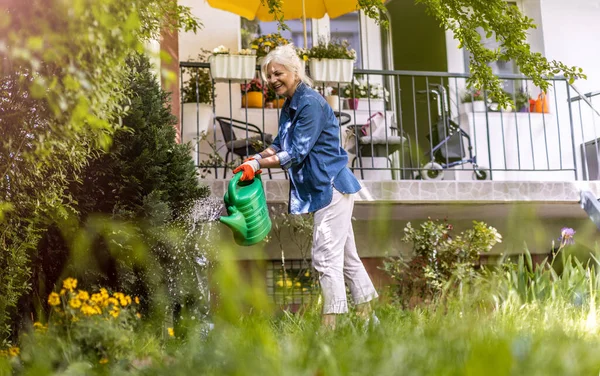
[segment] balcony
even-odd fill
[[[468,203],[538,202],[576,204],[583,189],[600,195],[598,159],[600,129],[597,124],[600,114],[595,110],[592,97],[578,93],[574,87],[561,78],[551,79],[551,88],[540,112],[531,112],[529,102],[519,101],[521,92],[527,92],[536,100],[539,91],[530,80],[518,75],[501,76],[506,90],[520,106],[513,110],[497,109],[492,99],[484,95],[485,102],[468,101],[476,98],[464,94],[468,75],[437,72],[355,70],[354,76],[364,82],[381,84],[390,94],[388,102],[367,98],[357,105],[341,97],[328,98],[340,121],[340,143],[349,153],[349,166],[364,186],[358,201],[431,204],[463,202]],[[182,104],[181,140],[194,143],[193,154],[203,181],[211,186],[215,194],[221,195],[231,174],[231,167],[239,163],[243,155],[249,155],[270,141],[269,137],[276,134],[280,108],[252,108],[242,104],[242,93],[239,82],[215,83],[208,118],[202,118],[199,102]],[[268,201],[284,203],[288,198],[287,177],[284,172],[272,170],[263,174]],[[181,62],[183,81],[189,80],[189,72],[195,70],[208,72],[210,64]],[[332,87],[339,93],[343,91],[343,86],[336,84]],[[315,88],[327,93],[329,87],[321,85]]]

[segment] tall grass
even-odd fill
[[[548,260],[536,266],[528,253],[484,270],[473,281],[447,285],[443,299],[407,311],[391,304],[375,307],[382,324],[374,327],[366,325],[352,312],[341,319],[335,331],[322,331],[318,304],[307,308],[299,314],[277,311],[266,295],[263,276],[254,275],[249,282],[243,279],[229,249],[221,247],[212,278],[213,290],[218,296],[218,302],[211,312],[214,329],[208,330],[206,323],[175,326],[175,337],[161,336],[160,323],[145,323],[133,332],[123,332],[132,342],[132,352],[105,364],[91,364],[83,358],[65,359],[68,353],[48,355],[58,342],[69,344],[69,338],[51,338],[32,332],[22,344],[20,357],[2,360],[5,373],[34,374],[245,375],[578,375],[597,374],[600,370],[600,333],[598,327],[598,300],[596,296],[600,284],[596,270],[598,263],[594,257],[586,264],[561,252],[562,273],[557,273]]]

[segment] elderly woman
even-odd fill
[[[347,168],[348,158],[346,151],[340,146],[339,133],[339,123],[332,109],[321,95],[310,87],[312,82],[306,75],[293,46],[287,44],[272,51],[262,60],[261,71],[263,78],[278,95],[287,98],[280,114],[278,134],[270,147],[248,159],[233,172],[243,171],[242,181],[252,179],[259,169],[281,167],[289,173],[290,179],[289,212],[293,214],[314,213],[314,224],[312,250],[312,262],[318,273],[324,302],[323,309],[323,325],[334,329],[337,314],[347,313],[348,309],[344,277],[349,286],[358,315],[369,321],[371,314],[370,301],[379,297],[357,253],[351,220],[354,203],[354,194],[362,188],[351,171]]]

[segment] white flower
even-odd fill
[[[213,54],[227,54],[229,53],[229,49],[224,46],[225,45],[221,45],[213,49]]]
[[[242,49],[238,51],[238,54],[241,55],[253,55],[254,53],[254,51],[250,49]]]

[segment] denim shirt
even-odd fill
[[[289,213],[298,214],[313,212],[325,207],[331,203],[334,187],[342,193],[354,193],[359,191],[361,187],[358,181],[348,167],[348,156],[345,150],[341,147],[339,138],[340,132],[339,122],[333,111],[322,96],[304,83],[300,83],[291,99],[286,100],[280,115],[278,133],[271,146],[278,155],[282,168],[288,171],[290,179]]]

